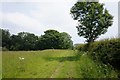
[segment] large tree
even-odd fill
[[[20,32],[19,34],[18,32],[18,37],[19,35],[22,39],[23,40],[23,44],[24,50],[35,50],[36,47],[35,47],[38,40],[38,36],[35,35],[35,34],[27,32]]]
[[[59,42],[60,39],[59,32],[55,30],[48,30],[43,33],[45,34],[40,36],[42,37],[39,38],[38,46],[39,44],[39,49],[54,49],[52,48],[56,49],[60,48],[60,40]]]
[[[67,33],[65,32],[60,33],[61,35],[61,39],[62,43],[61,41],[62,45],[62,48],[65,49],[72,49],[73,47],[73,41],[71,40],[71,36]]]
[[[78,2],[71,8],[70,12],[72,15],[73,19],[78,21],[78,27],[77,25],[78,35],[80,36],[84,36],[82,37],[86,38],[86,40],[88,43],[93,42],[102,34],[105,34],[107,31],[108,27],[112,25],[113,21],[111,20],[113,20],[113,16],[109,13],[107,9],[104,8],[104,4],[101,4],[97,2]]]
[[[38,49],[66,49],[71,48],[72,44],[73,46],[72,41],[70,35],[69,35],[66,33],[61,33],[55,30],[48,30],[44,32],[46,34],[42,35],[41,36],[39,39],[38,44],[38,46],[39,44]]]
[[[36,36],[32,33],[26,32],[21,32],[19,33],[17,34],[19,35],[12,35],[11,37],[11,41],[12,45],[11,46],[11,50],[35,50],[36,48],[36,44],[38,40],[38,36]]]

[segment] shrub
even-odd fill
[[[116,39],[115,38],[111,39],[107,39],[99,41],[94,42],[87,46],[86,44],[81,46],[80,45],[78,49],[84,51],[88,50],[90,54],[91,56],[92,54],[93,59],[101,61],[101,62],[106,64],[110,64],[114,67],[120,69],[120,65],[118,64],[120,61],[120,38]]]
[[[76,49],[80,51],[84,51],[83,50],[85,44],[79,44],[75,46],[75,50]]]

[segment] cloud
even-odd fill
[[[65,2],[65,3],[63,2],[58,4],[58,3],[51,2],[49,3],[39,3],[38,7],[37,5],[38,10],[33,10],[30,12],[31,16],[35,17],[37,19],[42,23],[48,28],[53,28],[57,29],[61,31],[68,31],[69,33],[72,32],[73,29],[77,29],[75,27],[76,23],[77,22],[73,20],[70,14],[70,10],[71,6],[76,2],[69,3]]]
[[[36,26],[40,26],[41,25],[37,20],[33,19],[26,15],[22,13],[14,12],[16,13],[4,13],[3,16],[3,21],[4,19],[11,22],[20,26],[31,27]]]
[[[18,25],[16,27],[20,26],[18,27],[22,27],[20,28],[26,31],[39,31],[37,30],[42,31],[44,29],[44,25],[40,23],[40,22],[33,18],[25,14],[17,12],[12,12],[14,13],[1,13],[3,14],[0,13],[1,16],[2,14],[2,18],[3,22],[5,21],[7,25],[7,22],[9,22],[13,24]],[[3,24],[3,26],[4,26],[4,25]],[[13,27],[13,29],[14,29],[14,28]]]
[[[0,2],[69,2],[76,1],[78,0],[1,0]]]

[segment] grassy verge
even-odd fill
[[[80,74],[82,78],[117,78],[117,74],[111,66],[105,65],[98,62],[93,61],[90,56],[87,55],[87,53],[83,53],[83,55],[81,56],[79,61],[77,61],[77,69],[76,67],[77,71],[77,73],[79,76]]]
[[[0,49],[0,80],[2,77],[2,51]]]

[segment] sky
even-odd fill
[[[118,10],[118,35],[120,39],[120,10]],[[120,0],[118,4],[118,9],[120,9]]]
[[[73,19],[70,13],[70,8],[78,1],[76,0],[1,0],[0,5],[0,28],[7,29],[9,30],[11,34],[16,34],[20,32],[28,32],[33,33],[39,36],[45,33],[43,32],[49,29],[53,29],[56,30],[60,32],[66,32],[71,35],[72,39],[74,43],[74,44],[79,43],[84,43],[85,41],[86,40],[82,37],[78,36],[76,27],[77,25],[77,21],[73,20]],[[97,40],[105,39],[106,38],[110,38],[118,36],[118,0],[114,0],[114,2],[109,0],[105,1],[106,0],[100,0],[100,3],[104,3],[106,8],[109,10],[110,14],[112,14],[114,17],[113,21],[113,25],[109,28],[106,34],[100,36]]]

